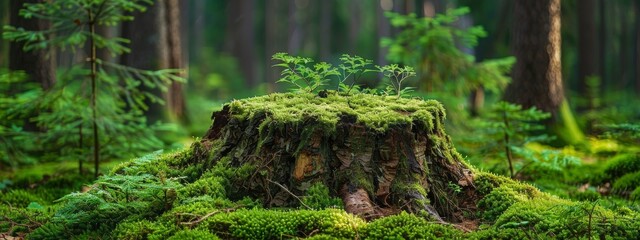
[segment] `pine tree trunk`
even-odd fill
[[[227,18],[227,39],[226,43],[228,52],[232,54],[237,60],[238,67],[241,69],[242,74],[245,79],[245,83],[247,87],[252,88],[256,87],[259,83],[256,72],[255,55],[255,47],[254,20],[255,0],[245,0],[241,1],[228,1]]]
[[[166,40],[166,44],[168,53],[162,61],[167,63],[161,64],[161,68],[180,69],[184,68],[186,66],[183,62],[183,52],[181,39],[180,22],[181,24],[180,8],[178,0],[166,0],[156,3],[159,4],[165,3],[165,20],[166,31],[164,31],[165,37],[160,38]],[[184,123],[188,122],[186,111],[186,105],[184,93],[184,84],[179,82],[173,82],[170,86],[167,95],[166,93],[167,106],[172,116],[176,119]]]
[[[560,0],[520,0],[514,2],[513,52],[517,59],[512,74],[513,81],[508,87],[505,94],[505,99],[513,103],[519,104],[526,108],[534,106],[544,111],[556,114],[564,98],[561,68]]]
[[[596,0],[583,0],[578,3],[579,51],[578,65],[579,69],[578,75],[579,91],[581,95],[586,97],[590,95],[588,87],[587,88],[586,78],[590,76],[596,76],[600,77],[602,75],[599,68],[600,66],[599,60],[600,60],[597,41],[598,40],[596,24]]]
[[[39,83],[43,89],[50,89],[56,81],[55,74],[55,58],[51,52],[47,50],[38,50],[26,52],[23,49],[24,43],[15,41],[10,43],[9,50],[9,70],[20,70],[25,71],[31,81]],[[43,0],[10,0],[10,18],[9,25],[33,31],[36,30],[44,30],[49,28],[50,24],[48,21],[40,20],[35,18],[27,19],[19,16],[19,10],[22,9],[24,3],[39,3]]]
[[[146,70],[159,70],[162,59],[168,54],[166,50],[166,42],[163,38],[167,34],[163,34],[164,28],[164,8],[163,4],[158,3],[149,6],[145,12],[133,12],[134,21],[123,22],[121,30],[121,36],[131,41],[130,45],[131,53],[120,55],[120,63],[123,65]],[[164,119],[165,107],[159,103],[146,100],[145,103],[148,107],[145,115],[150,124]],[[155,96],[162,97],[162,93],[159,89],[146,87],[142,85],[142,90],[153,93]]]

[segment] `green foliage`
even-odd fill
[[[631,144],[640,142],[640,124],[622,123],[624,124],[613,124],[601,126],[605,130],[604,137],[609,138],[615,139],[622,142],[631,143]]]
[[[613,180],[628,173],[640,171],[640,155],[633,153],[628,154],[621,154],[614,157],[608,160],[604,169],[605,176],[603,180]]]
[[[359,231],[362,239],[462,239],[464,235],[458,230],[453,227],[436,223],[429,222],[422,218],[420,218],[415,215],[403,212],[399,214],[379,219],[367,224],[364,228]]]
[[[317,89],[327,84],[330,76],[339,75],[339,72],[329,64],[325,62],[317,63],[313,64],[313,59],[294,56],[291,56],[285,53],[277,53],[272,56],[272,59],[283,62],[273,66],[283,67],[282,75],[283,77],[277,82],[282,82],[289,83],[297,87],[296,91],[305,92],[313,92]]]
[[[493,107],[477,124],[477,133],[468,138],[467,142],[463,142],[464,149],[471,148],[481,149],[480,160],[485,161],[492,159],[499,160],[495,165],[500,166],[505,166],[504,162],[508,163],[510,173],[512,177],[533,177],[551,173],[561,173],[564,168],[581,164],[580,159],[557,150],[545,148],[538,150],[531,148],[536,143],[544,142],[553,138],[545,134],[539,134],[545,128],[541,121],[549,118],[550,114],[538,110],[534,107],[524,110],[518,105],[505,102],[498,102]],[[493,167],[493,169],[502,172],[505,167]]]
[[[391,94],[396,94],[398,98],[404,96],[412,90],[412,88],[402,88],[402,82],[408,78],[416,75],[412,67],[406,66],[400,67],[396,64],[393,64],[381,67],[378,67],[379,69],[390,81],[389,85],[386,91]]]
[[[420,80],[420,89],[429,91],[436,90],[447,90],[458,96],[464,95],[482,86],[493,92],[497,92],[504,88],[510,80],[507,74],[515,61],[513,57],[486,61],[476,63],[473,56],[464,52],[463,48],[471,48],[477,45],[478,38],[487,36],[482,27],[476,26],[465,29],[458,28],[452,24],[469,11],[468,7],[458,9],[450,9],[444,14],[439,14],[434,17],[418,18],[415,14],[403,15],[392,12],[385,13],[393,26],[402,29],[394,38],[382,39],[381,45],[389,48],[388,59],[394,62],[402,63],[415,68]]]
[[[160,70],[156,71],[140,70],[101,60],[95,55],[96,49],[103,49],[115,56],[129,51],[126,45],[129,40],[115,37],[110,38],[96,33],[95,28],[101,26],[115,26],[124,21],[132,21],[131,13],[135,11],[144,11],[152,1],[148,0],[127,1],[123,0],[66,0],[37,3],[26,3],[20,11],[20,16],[27,19],[34,18],[51,22],[51,29],[36,31],[10,26],[4,26],[3,37],[8,40],[24,42],[24,51],[43,49],[78,50],[85,49],[86,43],[91,46],[86,65],[72,67],[59,77],[52,89],[29,95],[31,101],[25,101],[21,104],[14,105],[1,113],[3,119],[20,119],[26,117],[34,117],[29,120],[47,131],[31,137],[38,139],[38,146],[46,146],[61,150],[37,149],[46,152],[53,152],[56,156],[63,155],[82,161],[87,157],[86,148],[96,145],[95,152],[102,146],[97,155],[118,158],[129,157],[163,145],[154,135],[154,131],[166,129],[159,125],[149,125],[142,113],[147,109],[145,102],[162,102],[161,98],[140,87],[166,89],[166,85],[175,81],[185,81],[177,75],[178,70]],[[90,91],[86,90],[90,84]]]
[[[182,188],[178,192],[178,196],[182,199],[191,197],[206,196],[210,196],[214,198],[224,198],[226,195],[225,186],[224,188],[225,179],[220,177],[203,177],[194,182],[189,184]]]
[[[640,171],[636,171],[636,172],[629,173],[622,176],[616,180],[613,184],[613,189],[616,191],[631,191],[640,186]]]
[[[306,194],[302,199],[303,203],[307,206],[311,207],[313,209],[319,210],[329,208],[341,208],[343,205],[341,198],[331,197],[329,193],[329,189],[322,183],[315,183],[307,189]]]
[[[9,205],[13,207],[22,208],[26,208],[29,204],[33,202],[40,203],[46,202],[41,198],[37,196],[32,193],[22,189],[15,189],[2,194],[2,197],[0,197],[0,203]]]
[[[410,92],[412,88],[402,87],[402,83],[409,77],[415,76],[415,72],[412,67],[407,66],[401,67],[396,64],[381,66],[370,67],[373,61],[357,56],[351,56],[345,53],[340,57],[341,63],[338,67],[334,67],[330,64],[323,62],[313,64],[313,59],[295,56],[291,56],[285,53],[275,53],[272,59],[282,62],[273,66],[283,67],[282,73],[282,77],[278,82],[288,83],[295,86],[294,91],[301,92],[311,93],[327,85],[331,80],[332,75],[337,77],[337,87],[335,90],[339,93],[343,92],[346,96],[350,95],[352,90],[359,92],[376,93],[376,90],[370,89],[361,89],[356,85],[363,74],[371,72],[381,72],[389,81],[387,88],[382,92],[386,95],[397,95],[398,98]],[[347,81],[351,78],[351,83],[347,85]]]

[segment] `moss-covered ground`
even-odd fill
[[[0,208],[0,236],[26,236],[30,239],[285,239],[294,238],[325,239],[603,239],[637,239],[640,234],[640,214],[628,200],[609,200],[594,190],[580,191],[567,189],[581,181],[580,173],[589,172],[588,181],[594,184],[608,182],[612,183],[611,190],[631,199],[640,195],[637,182],[640,160],[637,153],[619,154],[602,164],[574,169],[564,174],[572,177],[573,181],[550,180],[555,182],[545,185],[544,180],[532,181],[533,185],[475,169],[473,182],[478,193],[477,209],[465,213],[478,220],[473,227],[435,222],[422,216],[404,212],[367,222],[341,209],[340,200],[330,195],[325,186],[315,185],[299,198],[304,204],[297,208],[268,208],[258,199],[232,196],[234,181],[256,174],[251,167],[231,167],[228,160],[222,159],[211,166],[207,160],[223,146],[215,142],[206,146],[196,141],[191,147],[180,151],[165,153],[158,152],[122,163],[91,184],[79,186],[87,181],[59,174],[41,183],[51,185],[46,188],[3,186]],[[397,124],[413,124],[417,121],[433,129],[445,116],[432,114],[444,112],[438,102],[358,94],[348,97],[331,94],[325,98],[310,94],[274,94],[230,102],[229,109],[235,118],[249,118],[262,110],[274,123],[297,123],[313,117],[326,131],[330,131],[344,114],[355,116],[358,122],[376,131],[382,131]],[[56,186],[64,191],[75,191],[63,197],[55,191]]]

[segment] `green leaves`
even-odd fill
[[[356,85],[359,79],[366,73],[382,73],[389,81],[388,87],[383,93],[389,95],[406,96],[413,88],[402,87],[402,83],[408,78],[416,75],[412,67],[406,66],[401,67],[396,64],[389,65],[381,67],[373,64],[372,61],[358,56],[351,56],[345,53],[339,58],[342,63],[338,67],[334,67],[330,64],[323,62],[313,64],[313,59],[291,56],[286,53],[277,53],[273,55],[272,59],[280,61],[275,67],[283,67],[282,74],[282,78],[276,82],[288,83],[295,86],[294,91],[303,92],[313,92],[327,85],[333,75],[337,78],[337,86],[335,90],[339,93],[341,92],[347,95],[351,94],[352,89],[358,92],[374,93],[377,91],[370,89],[361,89]]]
[[[332,67],[332,65],[325,62],[316,63],[312,65],[313,61],[309,58],[306,58],[291,56],[285,53],[277,53],[273,55],[272,59],[282,62],[273,66],[283,67],[282,73],[282,78],[277,81],[278,82],[290,83],[296,87],[295,91],[306,92],[313,92],[320,87],[324,86],[329,81],[329,77],[339,74],[336,69]]]

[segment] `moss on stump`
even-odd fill
[[[475,192],[472,172],[453,147],[444,127],[445,111],[441,104],[433,100],[428,101],[364,94],[345,96],[330,92],[325,98],[312,94],[277,93],[248,99],[231,101],[212,116],[213,124],[201,142],[206,149],[217,149],[207,154],[209,167],[224,162],[230,167],[251,169],[251,173],[232,183],[234,191],[228,195],[237,199],[247,196],[260,199],[270,207],[294,206],[299,204],[295,196],[303,195],[310,186],[319,182],[329,187],[332,195],[341,197],[346,211],[368,219],[389,215],[404,210],[412,213],[429,215],[440,221],[458,222],[463,220],[462,209],[473,208]]]

